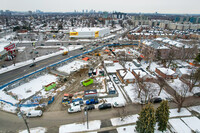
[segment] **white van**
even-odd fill
[[[125,107],[125,103],[123,102],[114,102],[113,107]]]
[[[70,113],[81,112],[81,108],[80,105],[78,106],[72,106],[72,107],[68,109],[68,113]]]
[[[33,110],[29,112],[25,115],[28,117],[35,117],[42,116],[42,114],[43,114],[41,110]]]

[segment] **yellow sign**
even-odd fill
[[[95,34],[95,38],[99,37],[99,31],[96,31]]]
[[[78,36],[78,32],[70,32],[70,36]]]

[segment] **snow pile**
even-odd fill
[[[31,128],[30,131],[32,133],[43,133],[47,132],[47,129],[43,127],[37,127],[35,128]],[[26,130],[21,130],[23,131],[19,131],[19,133],[28,133],[28,131]]]
[[[139,115],[137,113],[136,115],[132,115],[125,117],[123,121],[121,121],[121,118],[114,118],[110,119],[113,126],[115,126],[127,124],[132,123],[136,123],[136,122],[138,119]]]
[[[1,102],[0,103],[0,109],[5,111],[8,112],[12,113],[16,113],[16,109],[18,108],[7,103]]]
[[[18,103],[18,100],[15,99],[11,96],[6,94],[4,91],[0,90],[0,100],[3,100],[14,104]]]
[[[87,62],[83,61],[74,61],[72,62],[67,64],[61,67],[57,68],[58,71],[64,72],[68,74],[69,74],[82,68],[83,66],[89,64]]]
[[[191,116],[191,113],[185,108],[181,108],[181,110],[179,114],[177,111],[179,109],[175,108],[177,109],[170,109],[170,117],[169,115],[170,119],[172,117],[176,117],[187,116]]]
[[[100,129],[101,121],[99,120],[95,120],[93,121],[89,121],[89,129],[87,129],[87,122],[79,124],[76,123],[64,125],[60,126],[59,131],[59,133],[67,133],[76,132],[85,131],[96,130]]]
[[[47,74],[45,75],[44,75],[30,81],[29,82],[15,88],[9,91],[18,96],[18,99],[25,99],[33,95],[37,92],[41,90],[42,89],[44,88],[42,87],[56,81],[56,76],[50,75],[51,74]]]

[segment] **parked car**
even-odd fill
[[[123,102],[115,102],[113,105],[113,107],[125,107],[125,103]]]
[[[88,105],[84,108],[85,112],[87,110],[91,110],[95,109],[95,106],[93,105]]]
[[[41,44],[41,46],[44,46],[44,44]]]
[[[117,84],[119,84],[119,80],[116,78],[115,77],[114,82]]]
[[[7,67],[5,64],[1,66],[3,68]]]
[[[99,103],[98,99],[90,99],[86,101],[86,105],[94,104],[98,104]]]
[[[28,117],[39,117],[43,115],[41,114],[43,114],[41,110],[33,110],[29,112],[25,115]]]
[[[36,66],[36,63],[32,63],[29,67],[32,67]]]
[[[109,103],[104,103],[98,106],[99,111],[100,110],[111,108],[111,104]]]
[[[158,103],[162,102],[162,99],[159,97],[155,97],[151,99],[150,102],[154,103]]]
[[[195,92],[194,96],[200,97],[200,92],[196,93]]]
[[[81,107],[79,106],[74,106],[68,109],[68,113],[70,113],[81,112]]]
[[[83,101],[78,101],[74,102],[70,104],[72,106],[70,107],[75,106],[83,106]]]

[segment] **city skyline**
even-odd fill
[[[75,10],[81,12],[86,9],[89,11],[92,9],[96,11],[96,12],[101,11],[108,11],[110,12],[115,11],[131,13],[156,13],[154,12],[163,13],[185,14],[200,14],[200,8],[197,6],[200,5],[200,1],[196,0],[192,0],[188,1],[184,0],[175,0],[177,1],[170,0],[166,1],[162,0],[141,0],[139,1],[133,0],[118,1],[110,0],[109,1],[103,0],[99,1],[101,2],[90,0],[84,0],[86,1],[78,0],[74,1],[56,0],[58,1],[50,0],[36,0],[32,1],[22,0],[17,1],[13,0],[1,0],[0,9],[1,10],[22,11],[33,11],[40,10],[46,12],[72,12]]]

